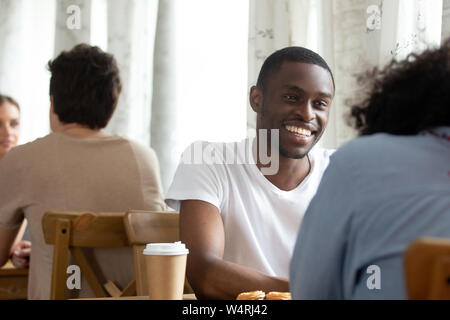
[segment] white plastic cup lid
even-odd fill
[[[143,254],[146,255],[179,255],[188,254],[189,252],[184,243],[179,242],[176,242],[172,243],[151,243],[147,244],[145,249],[143,250]]]

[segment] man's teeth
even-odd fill
[[[304,136],[309,137],[311,136],[312,132],[306,129],[301,128],[293,126],[286,126],[286,128],[289,132],[296,133],[296,134]]]

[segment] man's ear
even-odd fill
[[[250,104],[251,106],[254,111],[255,112],[259,114],[260,112],[261,114],[263,99],[263,95],[262,90],[255,86],[253,86],[250,91],[250,98],[249,96]]]

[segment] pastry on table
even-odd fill
[[[291,293],[289,292],[270,292],[265,295],[265,299],[268,300],[291,300]]]
[[[277,292],[273,291],[266,294],[266,293],[260,290],[256,290],[258,291],[245,292],[241,293],[237,296],[236,300],[291,300],[291,293],[289,292]]]
[[[260,290],[256,290],[258,291],[245,292],[241,293],[237,296],[236,300],[264,300],[265,296],[265,292],[264,292]]]

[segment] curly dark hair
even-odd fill
[[[20,107],[17,101],[11,97],[6,95],[0,94],[0,106],[4,104],[5,103],[9,103],[17,107],[17,108],[20,112]]]
[[[368,85],[370,92],[361,103],[351,106],[351,113],[348,120],[351,125],[358,130],[360,135],[369,135],[377,133],[385,133],[397,135],[414,135],[424,130],[440,126],[450,126],[450,121],[450,38],[438,49],[429,49],[420,54],[410,54],[405,60],[397,62],[393,60],[383,70],[375,69],[362,75],[358,79],[361,85]]]
[[[79,44],[69,51],[63,51],[55,60],[48,62],[48,67],[51,73],[50,88],[50,94],[53,98],[54,111],[58,116],[59,120],[64,123],[76,123],[87,126],[92,129],[102,129],[107,125],[117,105],[120,93],[122,88],[119,71],[115,58],[110,54],[103,52],[100,48],[91,46],[86,44]]]

